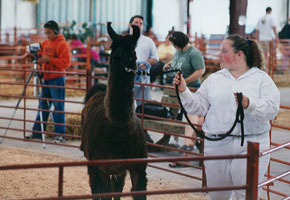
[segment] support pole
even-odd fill
[[[243,36],[245,36],[245,25],[239,25],[239,17],[242,16],[246,16],[247,6],[247,0],[230,0],[230,21],[229,30],[229,34],[239,34]]]
[[[259,176],[258,172],[259,166],[259,143],[249,142],[248,141],[248,146],[247,150],[249,157],[247,160],[247,176],[246,183],[248,187],[248,188],[246,191],[246,200],[254,200],[258,199],[258,181]]]

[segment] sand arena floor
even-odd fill
[[[0,187],[0,199],[7,199],[40,198],[57,196],[58,176],[58,168],[44,168],[42,169],[7,170],[3,171],[0,171],[0,178],[1,182]],[[1,155],[0,165],[17,164],[45,163],[75,161],[78,159],[74,159],[56,155],[45,153],[34,152],[18,148],[9,148],[0,146],[0,157]],[[64,180],[63,195],[81,195],[90,194],[90,190],[88,181],[87,168],[85,167],[64,167]],[[148,196],[148,199],[164,200],[173,199],[188,199],[205,200],[209,198],[204,194],[176,194],[172,195],[164,195]],[[148,185],[147,189],[150,191],[155,190],[163,190],[176,188],[177,180],[173,181],[163,180],[158,181],[148,178]],[[127,176],[125,186],[123,191],[130,191],[131,186],[129,176]],[[121,199],[131,199],[131,197],[125,197]]]

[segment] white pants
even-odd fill
[[[247,162],[246,159],[228,159],[226,160],[210,160],[204,162],[205,166],[205,170],[207,183],[208,187],[236,186],[246,185],[246,166]],[[270,146],[268,133],[263,133],[265,134],[245,136],[244,145],[245,146],[241,146],[241,137],[228,137],[220,141],[210,141],[205,139],[205,148],[204,155],[228,155],[247,154],[247,142],[249,141],[256,142],[260,143],[259,147],[261,152],[269,148]],[[267,155],[259,158],[259,183],[261,183],[263,179],[267,169],[271,155]],[[209,192],[210,199],[215,200],[228,200],[232,199],[233,191],[219,191],[217,192]],[[245,190],[236,190],[234,192],[237,200],[245,200]],[[262,191],[259,189],[259,193]]]

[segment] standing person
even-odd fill
[[[150,71],[151,66],[157,62],[158,58],[156,46],[151,38],[147,37],[142,34],[143,26],[143,17],[139,15],[136,15],[130,18],[129,24],[130,34],[134,33],[133,32],[132,25],[134,25],[138,26],[141,32],[141,34],[137,42],[137,43],[136,50],[135,48],[137,58],[138,70],[145,70]],[[135,98],[142,98],[142,89],[139,85],[135,85],[134,90],[134,94]],[[150,77],[143,76],[137,75],[136,78],[136,82],[146,83],[150,83]],[[144,90],[144,99],[151,100],[151,88],[149,87],[145,87]],[[142,104],[142,102],[141,101],[137,101],[137,106]]]
[[[200,80],[201,76],[205,73],[205,66],[204,59],[200,51],[189,43],[189,38],[185,34],[181,32],[176,31],[171,34],[169,39],[172,43],[176,50],[176,52],[173,57],[172,61],[168,62],[164,67],[164,71],[165,71],[171,68],[181,70],[185,79],[187,86],[194,88],[199,88],[201,83]],[[197,144],[200,150],[200,145],[194,140],[186,138],[183,145],[181,149],[189,151],[192,151],[195,145]],[[188,115],[192,123],[201,125],[203,121],[203,117],[196,115]],[[196,137],[196,133],[194,131],[188,124],[185,128],[185,136],[192,137]],[[183,167],[179,164],[175,163],[170,165],[170,167]],[[179,139],[175,137],[175,140]],[[179,144],[176,141],[175,143]]]
[[[267,7],[266,10],[266,15],[259,19],[259,20],[257,24],[256,31],[256,35],[257,41],[258,39],[260,43],[265,55],[265,59],[266,57],[267,59],[270,48],[270,44],[273,39],[276,39],[276,44],[278,44],[278,37],[276,29],[276,26],[273,19],[271,15],[272,11],[272,9],[271,7]]]
[[[242,105],[244,109],[244,125],[245,141],[243,146],[241,146],[241,130],[240,126],[235,127],[231,134],[232,136],[219,141],[210,141],[205,139],[204,150],[204,155],[208,156],[213,155],[234,155],[247,153],[247,142],[250,141],[260,143],[260,153],[270,147],[269,138],[270,120],[274,119],[279,110],[280,94],[275,84],[269,75],[265,72],[260,70],[263,66],[264,61],[263,54],[257,42],[253,40],[248,40],[241,36],[237,35],[230,35],[222,42],[220,56],[220,63],[222,70],[216,72],[208,77],[194,94],[186,86],[186,82],[182,75],[178,74],[175,77],[173,83],[178,86],[179,93],[184,107],[189,114],[197,114],[205,117],[205,121],[202,127],[205,134],[209,137],[215,138],[229,131],[235,119],[237,104],[236,92],[243,92]],[[246,185],[246,159],[231,159],[229,160],[211,160],[205,161],[205,168],[207,183],[209,187]],[[261,182],[269,164],[270,154],[259,158],[259,182]],[[209,192],[211,199],[231,199],[233,191],[217,191],[215,192]],[[235,190],[236,199],[245,199],[245,190]]]
[[[37,62],[41,67],[42,70],[52,72],[44,72],[42,85],[48,87],[43,87],[40,98],[46,98],[53,99],[48,101],[44,100],[40,100],[39,109],[43,109],[48,111],[42,111],[42,116],[43,122],[48,122],[47,121],[49,116],[49,110],[53,104],[54,108],[54,111],[58,111],[52,113],[53,122],[59,124],[54,126],[55,128],[55,133],[60,134],[65,134],[65,116],[64,112],[65,104],[66,103],[62,102],[65,98],[65,88],[55,88],[49,86],[58,86],[65,87],[65,73],[52,73],[55,72],[65,72],[65,69],[70,66],[71,55],[69,46],[65,40],[64,36],[60,32],[58,24],[54,21],[49,21],[44,24],[45,33],[48,39],[40,44],[41,48]],[[33,125],[31,138],[37,139],[41,139],[41,134],[33,131],[41,131],[40,112],[38,112],[34,125]],[[54,142],[65,142],[64,138],[61,136],[56,136]],[[63,100],[61,101],[53,101],[55,100]],[[44,123],[44,128],[47,125]]]

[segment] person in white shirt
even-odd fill
[[[219,135],[225,134],[230,129],[234,122],[237,108],[237,92],[242,92],[242,104],[244,111],[244,125],[245,141],[243,146],[241,146],[241,129],[239,125],[235,127],[231,135],[222,140],[216,141],[205,140],[204,147],[204,155],[234,155],[247,153],[247,141],[257,142],[260,143],[260,152],[270,148],[269,140],[270,120],[274,119],[279,110],[280,98],[280,93],[270,76],[265,72],[260,70],[263,65],[263,54],[258,43],[253,40],[248,40],[241,36],[237,35],[230,35],[222,42],[220,54],[220,64],[223,69],[212,74],[202,83],[200,88],[193,94],[187,87],[183,76],[178,73],[173,80],[173,84],[177,85],[183,105],[188,114],[206,116],[202,128],[205,134],[209,137],[215,138]],[[204,162],[207,182],[208,187],[246,185],[246,159],[230,159],[228,160],[208,160]],[[270,155],[259,157],[259,182],[261,182],[267,169],[269,163]],[[216,191],[214,192],[209,192],[211,199],[221,199],[226,200],[232,198],[233,191]],[[245,190],[234,190],[237,200],[245,199]]]
[[[272,20],[271,12],[272,14],[272,9],[271,7],[267,7],[266,10],[266,15],[259,19],[256,29],[256,37],[258,41],[259,39],[262,48],[267,59],[270,47],[270,42],[274,39],[276,39],[276,44],[278,41],[278,37],[276,29],[276,26],[273,19]]]
[[[133,30],[131,26],[134,25],[138,26],[141,32],[141,34],[137,42],[137,43],[136,50],[135,48],[137,58],[138,70],[146,70],[149,72],[152,65],[157,63],[158,59],[157,50],[156,46],[152,39],[142,34],[143,26],[143,17],[139,15],[132,16],[129,22],[130,33],[133,33]],[[135,85],[134,90],[134,94],[135,98],[142,98],[142,89],[139,85]],[[137,75],[136,82],[146,83],[150,83],[150,77],[148,76],[143,76]],[[145,85],[144,92],[144,99],[151,100],[151,88],[146,86]],[[137,105],[141,105],[143,103],[140,101],[136,101]]]

